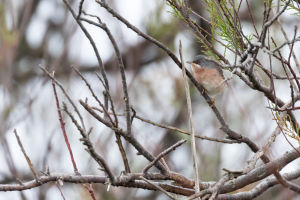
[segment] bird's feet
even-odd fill
[[[216,99],[215,98],[211,98],[212,103],[211,103],[210,107],[214,107],[215,105],[215,101]]]

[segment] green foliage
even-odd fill
[[[12,46],[16,44],[18,40],[18,32],[16,31],[12,31],[8,30],[6,22],[5,8],[3,4],[0,3],[0,37],[0,43],[4,43],[9,44]]]
[[[215,40],[215,34],[217,37],[218,35],[221,40],[226,41],[227,45],[232,48],[237,48],[241,50],[242,50],[241,46],[241,42],[238,36],[242,30],[240,30],[241,28],[241,24],[240,26],[239,21],[234,19],[235,14],[235,10],[237,10],[238,1],[236,0],[235,0],[233,4],[229,3],[228,1],[224,0],[219,1],[219,5],[215,1],[205,0],[206,8],[207,12],[210,14],[211,22],[212,40],[212,44],[214,44]]]
[[[191,34],[197,39],[197,40],[205,50],[203,53],[209,57],[215,57],[215,55],[211,49],[203,42],[201,38],[194,33]]]
[[[284,134],[298,141],[299,145],[300,144],[299,129],[298,124],[296,127],[296,131],[293,125],[292,119],[291,119],[290,115],[287,114],[282,117],[278,111],[274,111],[273,113],[274,119],[275,120],[277,124],[280,128],[283,134]],[[272,106],[273,110],[275,110],[275,106],[273,103]]]
[[[207,12],[210,14],[211,36],[211,44],[213,47],[217,39],[223,41],[225,48],[230,48],[239,50],[243,51],[243,48],[247,45],[248,41],[251,41],[253,37],[252,35],[246,36],[242,35],[242,27],[238,19],[237,13],[239,2],[238,0],[226,1],[228,0],[221,0],[217,2],[209,0],[204,0],[203,3]],[[179,19],[185,21],[186,19],[182,15],[180,11],[181,6],[183,6],[183,0],[170,0],[166,2],[172,9],[172,14]],[[211,57],[215,57],[215,55],[203,40],[203,36],[202,38],[193,33],[194,37],[201,43],[202,47],[206,49],[205,54]],[[194,21],[191,22],[198,27],[200,26]]]
[[[167,5],[171,8],[172,8],[172,11],[169,12],[175,17],[181,19],[179,20],[184,20],[184,18],[181,14],[180,11],[172,4],[176,4],[176,3],[181,6],[183,5],[183,0],[169,0],[171,1],[167,1]]]
[[[174,48],[174,42],[173,42],[177,32],[178,32],[178,21],[177,19],[171,20],[164,20],[162,15],[164,10],[164,5],[162,4],[151,16],[146,23],[147,29],[147,33],[152,36],[158,40],[163,42],[165,44],[171,49],[173,50]]]

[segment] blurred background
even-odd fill
[[[25,149],[38,172],[49,168],[50,172],[73,173],[71,162],[60,129],[51,82],[39,67],[41,66],[55,72],[55,76],[64,86],[67,92],[78,105],[88,127],[94,127],[92,138],[96,149],[108,162],[115,174],[120,174],[122,170],[121,158],[112,132],[96,121],[79,105],[78,100],[88,98],[93,103],[91,95],[84,83],[71,69],[71,64],[79,69],[90,83],[97,95],[101,97],[104,90],[95,73],[99,71],[96,57],[91,46],[61,0],[0,0],[0,164],[0,184],[14,184],[18,178],[25,182],[33,179],[31,172],[13,134],[13,129],[17,130]],[[93,1],[85,1],[83,9],[88,13],[99,16],[111,31],[117,42],[124,60],[131,105],[136,111],[138,115],[156,122],[188,130],[188,123],[185,94],[180,70],[165,53],[130,30]],[[178,55],[179,40],[183,45],[183,56],[186,61],[192,60],[195,55],[203,52],[201,45],[183,23],[172,14],[172,9],[163,1],[121,0],[109,0],[109,5],[136,27],[160,41]],[[276,127],[271,111],[266,108],[269,104],[262,94],[252,90],[234,75],[224,93],[216,98],[216,104],[232,129],[249,137],[259,145],[263,145]],[[208,181],[218,180],[222,174],[222,168],[241,170],[252,154],[246,146],[241,144],[217,144],[213,142],[197,140],[200,174],[201,180]],[[96,43],[107,72],[112,94],[118,113],[124,113],[123,95],[120,75],[112,46],[103,31],[88,24],[84,24]],[[187,137],[178,133],[159,128],[135,119],[133,123],[133,133],[146,149],[156,155],[179,140]],[[197,135],[225,138],[219,124],[211,110],[193,86],[191,86],[194,119]],[[68,134],[80,174],[92,174],[103,175],[79,141],[80,136],[70,119],[64,116]],[[105,185],[95,184],[94,189],[98,199],[168,199],[162,193],[130,188],[112,187],[108,193]],[[62,198],[54,184],[50,183],[28,191],[0,193],[0,199],[30,199],[49,200]],[[192,178],[193,172],[192,160],[189,142],[166,157],[167,162],[172,170]],[[61,190],[68,199],[90,199],[89,193],[78,185],[65,183]],[[257,199],[298,199],[293,192],[275,187]],[[140,156],[136,156],[136,152],[129,144],[126,149],[133,172],[140,172],[148,162]],[[279,136],[268,153],[271,159],[275,159],[291,148],[283,136]],[[262,22],[263,0],[249,0],[249,4],[252,10],[258,28]],[[250,17],[245,3],[242,3],[240,15],[245,33],[251,35],[254,31],[250,23]],[[285,101],[290,98],[288,81],[281,80],[276,82],[277,95]],[[281,18],[285,31],[293,30],[295,25],[299,26],[299,17],[292,15],[285,15]],[[191,7],[200,15],[210,19],[201,1],[190,0]],[[274,26],[274,39],[281,44],[284,39]],[[209,32],[209,25],[195,15],[195,20]],[[77,13],[79,1],[69,1]],[[299,57],[299,45],[295,45],[294,50]],[[230,72],[224,71],[226,77],[232,77]],[[66,98],[59,92],[60,102]],[[260,61],[267,64],[262,53]],[[273,70],[281,74],[281,67]],[[288,55],[287,49],[283,49],[283,55]],[[299,119],[299,111],[294,113]],[[125,127],[125,119],[120,123]],[[227,57],[233,56],[226,52]],[[293,164],[299,166],[299,161]],[[225,50],[219,47],[220,52]]]

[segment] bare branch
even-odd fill
[[[111,184],[115,182],[115,178],[113,174],[105,160],[102,157],[102,156],[97,153],[94,148],[91,141],[86,133],[80,126],[76,120],[73,116],[68,110],[65,104],[64,105],[64,110],[68,115],[71,119],[75,126],[76,126],[82,137],[81,141],[82,141],[85,146],[87,147],[87,151],[96,162],[102,167],[104,172],[108,175]]]
[[[63,121],[59,103],[58,96],[56,90],[56,88],[54,78],[54,73],[53,71],[52,78],[52,85],[55,99],[56,103],[57,110],[60,124],[61,128],[64,138],[66,144],[69,152],[72,163],[74,169],[74,173],[78,175],[79,174],[75,160],[73,154],[69,141],[65,128],[65,123]]]
[[[151,162],[143,169],[143,173],[147,173],[148,170],[157,162],[162,158],[168,154],[172,151],[173,151],[178,147],[187,141],[185,140],[180,140],[180,141],[170,147],[162,152]]]

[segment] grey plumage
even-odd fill
[[[209,59],[204,55],[197,55],[195,58],[194,62],[193,60],[192,62],[201,66],[202,67],[210,68],[215,69],[217,69],[222,76],[224,77],[223,73],[222,68],[216,61]]]

